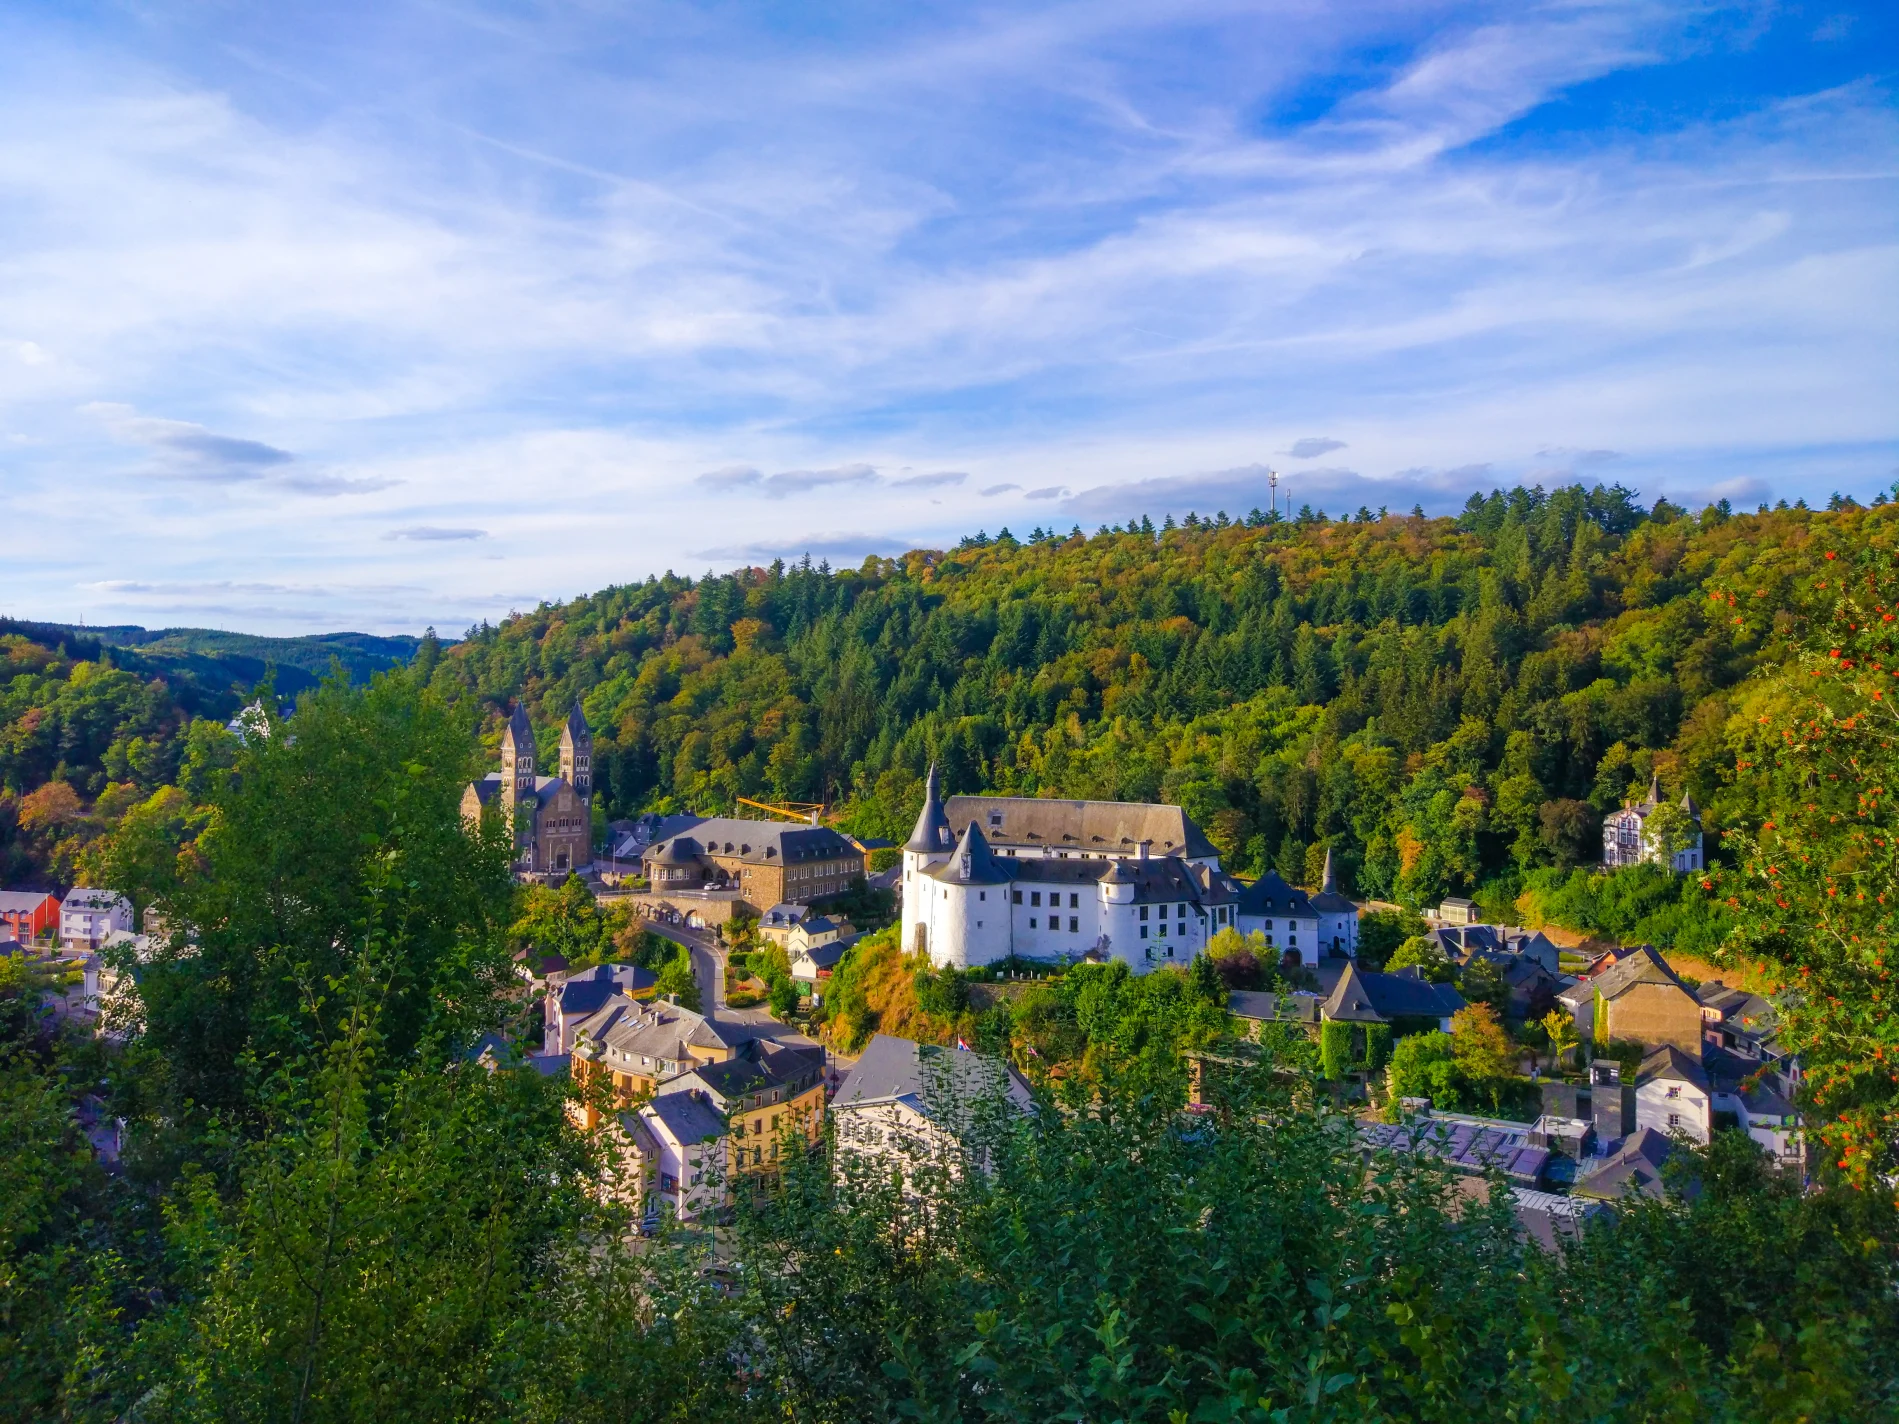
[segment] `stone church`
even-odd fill
[[[490,806],[497,807],[514,834],[516,872],[521,874],[558,876],[588,868],[592,862],[591,785],[592,736],[579,702],[575,702],[561,733],[558,776],[537,776],[535,736],[524,708],[517,704],[503,736],[500,769],[467,786],[462,802],[463,819],[476,822]]]

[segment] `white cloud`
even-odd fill
[[[9,512],[96,528],[101,546],[138,551],[141,580],[352,588],[424,560],[441,574],[424,616],[493,607],[482,561],[507,554],[509,587],[579,590],[665,568],[683,543],[777,547],[787,498],[804,528],[893,526],[944,542],[975,521],[971,494],[1215,507],[1273,450],[1310,462],[1347,447],[1358,470],[1428,471],[1426,500],[1546,469],[1673,489],[1890,478],[1899,356],[1876,317],[1899,302],[1899,223],[1888,200],[1899,130],[1883,88],[1852,84],[1654,133],[1605,122],[1580,141],[1540,141],[1511,122],[1600,75],[1651,73],[1709,39],[1651,0],[1561,7],[1103,4],[906,15],[890,27],[810,46],[722,12],[655,41],[639,74],[570,58],[623,50],[627,16],[586,6],[443,30],[440,47],[380,55],[373,103],[362,102],[354,36],[319,45],[264,14],[234,60],[224,11],[184,15],[161,67],[137,21],[76,49],[55,29],[23,21],[0,56],[0,274],[8,317],[0,370]],[[16,607],[80,580],[41,552],[0,569],[0,600]],[[1402,481],[1296,465],[1294,497],[1358,502]],[[1309,86],[1342,96],[1297,124],[1269,116]],[[408,624],[408,610],[362,597],[361,616]]]

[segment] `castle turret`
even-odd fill
[[[1317,919],[1318,942],[1321,952],[1348,957],[1355,956],[1357,942],[1358,908],[1351,900],[1337,891],[1332,849],[1328,846],[1322,874],[1322,886],[1318,893],[1310,897],[1309,904]]]
[[[563,728],[560,747],[560,774],[572,787],[584,803],[590,803],[592,735],[579,700],[576,699]]]
[[[911,836],[903,849],[908,853],[926,857],[935,857],[946,853],[954,846],[954,839],[941,798],[936,764],[932,763],[927,774],[925,799]]]

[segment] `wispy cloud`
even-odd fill
[[[477,528],[462,528],[419,525],[392,530],[381,536],[385,541],[454,542],[481,540],[489,537],[487,531]]]
[[[1295,458],[1303,460],[1317,457],[1346,447],[1346,442],[1326,437],[1307,437],[1296,440],[1285,453]]]
[[[434,542],[431,610],[492,608],[487,559],[506,556],[509,586],[573,592],[664,568],[679,543],[777,547],[788,511],[801,529],[898,527],[946,543],[977,521],[961,493],[1044,500],[1084,521],[1265,502],[1251,471],[1272,453],[1297,502],[1427,504],[1548,470],[1662,491],[1762,478],[1787,495],[1883,487],[1899,447],[1899,353],[1880,319],[1899,290],[1895,101],[1875,60],[1892,22],[1856,0],[1847,24],[1781,6],[1734,28],[1649,0],[1560,7],[1432,0],[1409,6],[1047,5],[908,10],[873,27],[846,20],[816,36],[768,10],[710,10],[682,29],[615,6],[554,7],[443,27],[423,0],[388,0],[388,26],[428,25],[431,46],[386,46],[340,13],[195,7],[169,14],[162,48],[139,8],[92,7],[76,22],[23,14],[0,51],[5,329],[0,334],[0,423],[9,514],[95,530],[95,545],[138,550],[145,578],[374,584]],[[0,566],[0,602],[21,607],[84,579],[79,559],[40,550]],[[360,102],[366,47],[376,46],[377,103]],[[407,616],[365,596],[364,619]]]
[[[1025,492],[1024,498],[1030,500],[1047,500],[1065,497],[1069,492],[1065,486],[1047,486]]]

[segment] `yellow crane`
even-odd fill
[[[750,807],[797,822],[818,825],[825,807],[823,803],[805,803],[791,802],[780,805],[761,802],[744,797],[736,797],[737,804]]]

